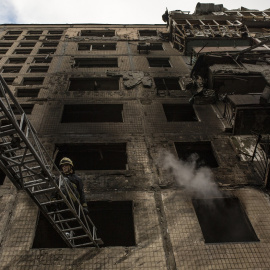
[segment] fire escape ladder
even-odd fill
[[[8,87],[1,75],[0,77],[0,167],[3,171],[18,189],[24,189],[32,199],[38,206],[40,210],[52,225],[68,246],[73,248],[87,246],[94,246],[99,247],[103,240],[97,238],[96,232],[96,228],[89,216],[84,214],[83,208],[66,178],[64,178],[38,138],[35,130],[31,124],[22,108]]]

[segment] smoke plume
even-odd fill
[[[214,181],[212,171],[207,167],[200,167],[198,168],[197,164],[198,154],[192,154],[187,161],[180,160],[176,158],[173,154],[167,151],[160,151],[158,162],[159,166],[163,169],[169,171],[171,175],[175,178],[178,184],[182,187],[189,193],[198,197],[204,198],[217,197],[222,197],[221,193],[218,188],[218,187]]]

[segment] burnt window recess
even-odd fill
[[[113,30],[82,30],[81,32],[81,36],[89,36],[106,37],[111,37],[115,36],[115,31]]]
[[[213,168],[219,167],[218,166],[218,164],[214,155],[211,143],[210,141],[201,141],[197,142],[174,142],[175,146],[179,159],[186,161],[188,161],[191,156],[195,154],[197,158],[197,167],[206,166]]]
[[[38,54],[54,54],[56,51],[56,49],[39,49]]]
[[[169,60],[169,58],[147,58],[150,67],[171,67]]]
[[[147,46],[147,49],[151,51],[152,50],[164,50],[163,47],[162,43],[150,43],[140,42],[138,45],[138,51],[139,49],[141,50],[145,50]]]
[[[127,164],[126,143],[112,143],[100,144],[60,144],[56,145],[56,149],[58,152],[55,160],[55,164],[59,164],[60,160],[64,157],[69,157],[73,162],[75,171],[78,170],[127,170]]]
[[[84,43],[79,43],[78,46],[78,50],[91,50],[89,51],[96,50],[116,50],[116,43],[90,43],[92,44]]]
[[[0,168],[0,185],[3,185],[6,175]]]
[[[142,36],[157,36],[157,31],[155,30],[139,30],[139,35]]]
[[[133,201],[91,201],[87,203],[89,211],[89,215],[95,225],[98,229],[98,236],[103,240],[104,244],[103,246],[136,246],[135,237],[134,223],[133,210]]]
[[[54,34],[59,35],[63,34],[63,30],[49,30],[48,34]]]
[[[29,36],[25,36],[24,39],[27,40],[39,40],[40,36],[36,36],[32,35],[34,36],[31,35]]]
[[[35,57],[33,61],[33,63],[51,63],[52,59],[51,57]]]
[[[18,31],[14,30],[15,31],[9,31],[8,30],[7,35],[19,35],[23,32],[22,31]]]
[[[20,43],[19,46],[20,47],[33,47],[37,44],[36,43],[22,42],[24,43]]]
[[[70,81],[69,87],[68,91],[95,91],[106,90],[108,91],[119,90],[119,79],[117,78],[71,78]]]
[[[5,53],[9,50],[5,49],[0,49],[0,54],[7,54]]]
[[[123,122],[122,115],[123,108],[123,104],[69,104],[65,105],[63,111],[61,123],[69,123],[96,122]]]
[[[240,242],[255,242],[259,241],[259,240],[238,198],[216,198],[214,199],[193,199],[192,201],[205,241],[205,243],[217,243]]]
[[[14,44],[13,43],[1,42],[0,42],[0,47],[10,47]]]
[[[7,62],[7,63],[12,64],[16,64],[25,63],[25,62],[27,58],[9,58]]]
[[[14,52],[14,54],[30,54],[32,51],[32,49],[16,49]]]
[[[116,58],[79,58],[75,59],[75,67],[82,68],[102,67],[118,67],[118,59]]]
[[[20,71],[22,67],[23,66],[5,66],[3,67],[1,72],[4,73],[16,73],[20,72]]]
[[[23,85],[42,85],[44,80],[44,77],[34,77],[32,78],[24,78],[23,81]]]
[[[56,231],[51,224],[39,210],[38,218],[37,216],[37,221],[35,235],[32,247],[33,249],[44,248],[68,248],[67,244],[64,241]]]
[[[4,78],[4,79],[7,84],[8,85],[12,85],[12,84],[15,79],[14,77],[10,77],[8,78]]]
[[[156,87],[157,90],[181,90],[179,83],[179,79],[177,78],[154,78],[154,80]]]
[[[31,114],[34,107],[34,104],[20,104],[20,105],[26,114]],[[11,103],[11,107],[15,115],[20,114],[20,113],[16,106],[12,104]]]
[[[40,91],[40,89],[38,88],[21,88],[17,89],[17,97],[38,97],[38,95]]]
[[[44,32],[41,30],[31,30],[27,32],[27,34],[32,35],[40,35]]]
[[[45,43],[42,43],[42,47],[57,47],[58,46],[58,42],[49,42]]]
[[[31,66],[28,71],[30,73],[36,73],[47,72],[49,68],[48,66]]]
[[[61,36],[55,36],[51,35],[53,36],[46,36],[46,40],[60,40],[61,38]]]
[[[18,36],[5,36],[1,39],[6,40],[17,40]]]
[[[194,121],[198,121],[197,117],[194,110],[193,106],[189,104],[161,104],[163,105],[163,109],[168,122],[177,122]]]

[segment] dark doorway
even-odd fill
[[[162,104],[163,106],[164,112],[166,116],[168,122],[172,122],[193,121],[198,121],[194,110],[192,105],[188,104]]]
[[[136,244],[135,241],[134,222],[133,215],[133,201],[93,201],[87,203],[90,214],[89,213],[90,217],[97,228],[98,229],[97,233],[98,237],[102,239],[104,243],[103,247],[104,246],[133,246]]]
[[[37,220],[37,224],[36,229],[35,236],[32,248],[68,248],[67,244],[64,241],[59,235],[50,223],[40,211]]]
[[[212,146],[210,141],[205,141],[201,142],[174,142],[175,146],[179,159],[187,161],[193,153],[198,155],[197,164],[198,167],[203,166],[207,166],[213,168],[219,167],[218,166],[218,164],[214,155],[213,152]]]
[[[56,149],[59,151],[54,162],[58,165],[60,161],[64,157],[69,157],[73,161],[75,170],[126,170],[127,162],[126,147],[126,143],[112,143],[108,144],[60,144],[56,145]]]
[[[240,203],[238,198],[218,198],[214,199],[193,199],[192,202],[196,212],[202,231],[206,243],[215,243],[238,242],[248,242],[259,241],[259,240],[249,220]]]

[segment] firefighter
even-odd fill
[[[84,213],[88,215],[89,213],[85,199],[85,196],[83,188],[83,183],[80,177],[77,176],[74,171],[74,166],[72,160],[66,157],[65,157],[61,159],[59,166],[61,169],[63,176],[67,179],[68,183],[76,197],[78,198],[80,202],[83,207]],[[63,191],[64,195],[66,192],[64,189]],[[72,200],[72,195],[71,198]]]

